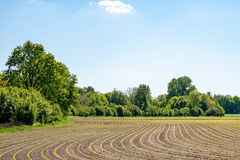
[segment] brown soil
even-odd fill
[[[52,127],[19,132],[0,134],[0,159],[7,160],[13,159],[22,160],[28,159],[37,160],[53,159],[69,160],[67,159],[98,160],[154,160],[169,159],[176,160],[205,159],[231,159],[236,160],[240,159],[240,123],[178,123],[177,120],[170,123],[163,121],[152,121],[120,119],[97,119],[79,118],[71,126]]]

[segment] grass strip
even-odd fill
[[[36,123],[31,126],[27,125],[16,126],[6,127],[1,127],[0,125],[0,134],[12,132],[14,132],[28,130],[42,128],[56,126],[60,126],[69,125],[73,123],[74,119],[74,117],[70,116],[68,117],[63,117],[65,118],[61,121],[55,122],[50,124],[46,124]]]

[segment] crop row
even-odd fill
[[[57,159],[65,160],[68,159],[78,159],[82,160],[91,159],[107,160],[126,159],[130,160],[141,159],[191,159],[240,159],[240,125],[236,123],[180,123],[172,123],[157,121],[152,123],[144,122],[139,123],[135,121],[127,122],[124,120],[92,120],[80,119],[73,125],[65,127],[53,127],[41,129],[37,129],[30,131],[25,131],[17,133],[4,134],[0,135],[0,159],[13,159],[17,160],[24,159],[36,160]]]

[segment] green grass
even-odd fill
[[[240,114],[227,114],[224,116],[229,117],[240,117]]]
[[[75,118],[72,117],[66,117],[61,121],[49,124],[43,124],[37,123],[31,126],[27,125],[16,126],[8,127],[0,127],[0,134],[4,133],[13,132],[28,130],[34,129],[47,127],[58,126],[69,125],[73,123],[73,119]]]

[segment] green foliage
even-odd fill
[[[95,107],[98,106],[108,106],[109,103],[106,96],[104,94],[98,93],[94,91],[94,88],[90,87],[88,87],[83,89],[79,87],[78,92],[80,96],[78,98],[78,102],[80,105],[91,106]]]
[[[151,95],[149,87],[145,85],[140,85],[139,87],[128,91],[128,96],[120,91],[115,90],[104,95],[95,91],[93,87],[82,88],[84,89],[79,88],[80,97],[79,98],[79,103],[91,107],[95,108],[97,115],[102,116],[122,116],[120,117],[129,116],[200,116],[205,115],[207,110],[210,108],[217,108],[221,114],[216,114],[216,116],[220,115],[224,115],[224,111],[217,101],[214,98],[207,94],[201,94],[195,89],[186,95],[182,96],[175,96],[168,99],[167,95],[161,95],[156,98],[152,100],[150,95]],[[140,106],[133,105],[137,103]],[[124,105],[116,105],[118,104],[126,104]],[[98,98],[102,96],[104,98]],[[104,97],[104,96],[106,96],[106,101]],[[128,100],[128,103],[124,103]]]
[[[96,116],[106,116],[106,114],[105,107],[99,106],[95,108],[96,114]]]
[[[1,123],[8,122],[21,123],[29,125],[31,125],[35,122],[48,123],[52,123],[50,122],[61,120],[62,116],[62,114],[60,108],[56,105],[52,105],[41,96],[41,94],[36,91],[32,89],[28,90],[12,87],[7,87],[9,88],[4,87],[6,88],[0,88],[0,121]]]
[[[0,73],[0,87],[4,87],[7,86],[7,81],[5,76],[3,75],[5,74]]]
[[[162,108],[158,109],[158,112],[159,116],[174,116],[174,110],[169,109],[165,108]]]
[[[83,117],[92,116],[117,116],[117,113],[116,108],[111,106],[111,107],[100,106],[96,107],[82,106],[81,106],[77,108],[77,115],[80,116],[85,116]]]
[[[168,101],[168,102],[166,106],[167,109],[180,109],[186,107],[190,106],[189,105],[189,102],[186,96],[182,96],[176,97],[177,96],[173,97]]]
[[[189,107],[192,108],[199,107],[197,108],[202,108],[202,97],[201,93],[200,93],[195,90],[191,92],[188,96]]]
[[[116,116],[116,111],[113,109],[109,107],[104,107],[106,115],[107,116]]]
[[[164,108],[167,104],[168,103],[167,96],[168,95],[162,95],[158,96],[158,97],[153,99],[153,103],[152,101],[153,106],[156,106],[160,108]]]
[[[128,97],[121,91],[119,91],[115,89],[113,91],[106,94],[107,99],[109,103],[112,103],[118,105],[127,105],[128,103]]]
[[[91,101],[90,106],[107,106],[108,105],[108,101],[105,95],[103,94],[90,94],[90,97]]]
[[[153,106],[150,106],[146,108],[145,112],[145,116],[154,116],[152,117],[156,116],[159,116],[159,112],[157,107]]]
[[[111,102],[108,106],[112,111],[113,112],[113,116],[118,116],[117,109],[118,106],[114,104],[111,104]]]
[[[77,114],[79,116],[87,117],[88,116],[95,116],[96,114],[95,108],[86,106],[80,106],[76,108]]]
[[[126,107],[120,106],[117,107],[117,112],[118,116],[123,117],[127,117],[132,116],[132,114],[130,110]]]
[[[72,105],[69,107],[70,113],[69,115],[73,116],[77,116],[77,109],[73,106]]]
[[[236,96],[233,97],[229,95],[225,96],[221,95],[215,95],[214,98],[218,101],[221,106],[223,106],[224,110],[225,110],[226,114],[240,114],[240,97]]]
[[[208,95],[204,94],[202,96],[203,101],[202,102],[202,106],[204,107],[202,107],[205,112],[206,115],[211,116],[224,116],[225,112],[224,108],[219,104],[217,100],[216,100],[212,97]]]
[[[55,60],[53,55],[45,52],[44,47],[40,44],[35,44],[29,41],[27,41],[23,46],[19,46],[15,48],[8,60],[6,64],[9,68],[5,71],[5,75],[8,81],[8,85],[13,86],[22,87],[26,89],[34,88],[42,93],[45,98],[53,103],[59,104],[63,111],[67,111],[69,109],[70,105],[74,105],[75,94],[76,90],[75,85],[77,83],[76,76],[70,74],[67,67],[63,64]]]
[[[19,104],[19,105],[16,109],[15,113],[15,117],[14,117],[17,122],[22,122],[24,124],[29,125],[33,125],[34,121],[36,118],[36,114],[34,110],[34,109],[33,105],[32,107],[30,103],[27,103],[23,104]]]
[[[117,112],[118,116],[123,117],[124,117],[124,108],[122,106],[118,106],[120,107],[117,107]]]
[[[197,107],[193,107],[195,108],[190,108],[190,111],[189,112],[191,116],[200,116],[204,115],[204,112],[201,108]]]
[[[168,85],[168,99],[169,99],[175,96],[182,96],[189,95],[190,92],[196,89],[195,86],[192,85],[192,81],[189,77],[183,76],[184,77],[180,77],[176,79],[175,78],[171,80],[169,84]]]
[[[78,97],[79,99],[78,89],[75,85],[77,84],[77,79],[76,75],[71,75],[70,79],[69,92],[67,99],[68,99],[68,105],[70,106],[69,110],[70,109],[72,114],[74,115],[74,111],[73,111],[75,107],[73,106],[78,106],[79,104]]]
[[[170,99],[167,104],[166,107],[167,110],[172,110],[172,111],[174,114],[174,116],[201,116],[207,113],[204,113],[210,108],[219,108],[219,112],[221,112],[221,115],[224,115],[224,111],[217,101],[212,97],[208,96],[210,95],[202,94],[200,93],[195,90],[185,96],[175,96]]]
[[[83,90],[85,92],[89,92],[96,93],[94,88],[91,86],[87,86],[89,87],[84,87]]]
[[[178,116],[190,116],[190,108],[186,107],[179,109],[178,112]]]
[[[144,115],[144,111],[141,110],[138,106],[132,105],[127,105],[126,108],[128,108],[128,109],[131,113],[132,116],[143,116]]]
[[[58,106],[60,105],[55,104],[51,104],[47,101],[46,101],[39,106],[38,105],[39,109],[37,121],[41,123],[51,123],[53,122],[62,120],[63,115],[60,107]]]
[[[141,110],[145,110],[151,103],[151,98],[152,100],[150,88],[148,85],[142,84],[137,88],[136,89],[134,95],[134,105],[138,106]]]
[[[134,104],[135,98],[135,96],[137,88],[136,87],[134,88],[129,88],[126,90],[126,94],[129,100],[130,104]]]
[[[224,112],[223,112],[222,108],[216,107],[212,108],[209,108],[206,112],[206,116],[224,116]]]
[[[91,103],[92,105],[92,101],[89,96],[89,95],[81,93],[78,98],[77,101],[78,99],[79,105],[86,106],[90,106]]]

